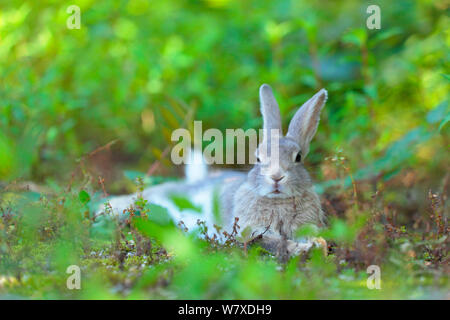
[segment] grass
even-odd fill
[[[74,184],[59,191],[44,194],[14,189],[12,184],[4,189],[1,209],[0,232],[1,267],[0,296],[5,297],[42,299],[276,299],[389,299],[448,298],[448,222],[444,211],[449,177],[445,177],[442,192],[426,194],[425,211],[402,222],[398,212],[408,208],[394,207],[387,199],[394,189],[397,198],[407,192],[396,190],[412,172],[406,172],[374,192],[368,191],[369,183],[363,181],[355,182],[350,188],[334,187],[323,195],[323,203],[329,219],[328,226],[322,230],[304,228],[299,231],[302,235],[321,236],[327,240],[329,253],[325,256],[319,248],[309,253],[283,262],[254,243],[243,243],[243,239],[217,229],[215,237],[208,237],[204,225],[199,218],[198,229],[188,233],[184,225],[177,226],[166,217],[167,213],[164,208],[152,205],[140,197],[121,217],[95,215],[93,210],[99,202],[107,202],[102,191],[90,194],[85,184]],[[81,290],[70,290],[66,288],[67,269],[71,264],[81,267]],[[381,289],[368,289],[369,265],[378,265],[381,271]],[[144,190],[143,180],[137,180],[137,190]],[[220,236],[227,241],[216,241]]]

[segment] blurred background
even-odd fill
[[[81,8],[81,28],[71,30],[66,27],[68,1],[3,1],[0,10],[0,78],[0,180],[24,179],[42,183],[68,180],[77,159],[110,142],[115,144],[90,158],[87,168],[105,177],[107,187],[113,192],[129,191],[122,180],[124,169],[130,177],[139,172],[145,173],[170,144],[170,134],[174,128],[192,126],[193,119],[203,120],[203,128],[260,128],[262,124],[258,103],[258,86],[263,83],[271,84],[279,101],[285,127],[298,107],[319,89],[325,87],[329,92],[329,98],[308,162],[315,170],[316,180],[333,179],[333,174],[316,166],[325,158],[343,151],[353,171],[367,166],[373,175],[390,173],[413,165],[427,178],[441,178],[448,156],[449,22],[447,1],[332,1],[279,1],[273,2],[221,0],[189,1],[176,0],[154,1],[141,0],[125,1],[79,0],[76,4]],[[381,30],[368,30],[366,9],[371,4],[378,4],[381,10]],[[166,176],[179,174],[166,158],[153,174]],[[385,151],[397,141],[390,153]]]
[[[190,298],[208,299],[295,298],[448,298],[449,248],[448,208],[449,172],[449,0],[345,1],[168,0],[160,1],[139,0],[15,1],[0,1],[0,295],[13,294],[20,298]],[[271,84],[279,103],[285,128],[298,107],[322,87],[327,89],[330,97],[323,111],[320,126],[306,161],[330,221],[328,229],[319,234],[329,240],[330,257],[316,251],[309,260],[293,260],[283,267],[263,252],[243,250],[238,244],[231,249],[209,239],[199,244],[171,225],[155,228],[151,221],[168,213],[139,199],[127,215],[145,218],[124,222],[97,219],[93,198],[138,191],[146,186],[182,176],[182,167],[170,163],[171,131],[182,126],[192,130],[193,120],[203,120],[203,130],[210,128],[262,128],[257,89],[263,83]],[[74,264],[82,266],[84,291],[66,290],[66,266]],[[383,291],[366,289],[367,265],[383,264]],[[368,5],[379,5],[381,12],[381,29],[369,30],[366,26]],[[81,29],[67,29],[68,7],[76,4],[81,10]],[[192,209],[187,199],[179,205]]]

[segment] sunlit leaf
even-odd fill
[[[183,196],[176,194],[171,194],[170,198],[180,211],[187,210],[191,210],[199,213],[203,212],[201,207],[194,204],[187,198]]]
[[[86,204],[91,200],[90,195],[84,190],[82,190],[80,191],[78,196],[80,201],[84,204]]]

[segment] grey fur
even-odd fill
[[[225,184],[222,194],[222,203],[223,213],[229,229],[234,221],[235,217],[239,217],[239,225],[242,231],[248,227],[252,230],[255,236],[262,235],[261,242],[264,247],[273,252],[284,248],[290,256],[309,249],[313,244],[317,244],[312,240],[306,243],[295,242],[295,231],[302,225],[306,223],[322,226],[324,222],[324,216],[318,196],[315,192],[309,175],[303,164],[295,161],[297,152],[301,152],[303,160],[309,149],[309,144],[317,129],[320,112],[327,98],[327,93],[323,88],[302,106],[291,121],[287,135],[278,137],[279,151],[279,160],[271,158],[271,147],[275,141],[269,141],[267,150],[262,153],[262,145],[258,146],[257,154],[261,162],[255,164],[246,177],[237,178]],[[264,129],[281,129],[278,106],[269,86],[265,84],[260,87],[261,106],[264,122]],[[276,189],[280,193],[272,193]]]
[[[281,134],[281,119],[279,107],[277,101],[273,95],[271,87],[267,84],[263,84],[260,88],[259,93],[260,99],[261,113],[263,117],[264,141],[269,137],[266,137],[266,133],[270,134],[271,130],[278,130]]]
[[[305,158],[309,151],[309,145],[317,130],[320,118],[320,113],[327,99],[327,90],[322,89],[305,103],[302,106],[295,114],[289,125],[287,136],[288,137],[296,141],[299,145],[302,151],[303,159]]]

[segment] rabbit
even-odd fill
[[[222,191],[221,198],[224,216],[228,229],[237,217],[241,232],[248,227],[251,231],[254,238],[259,237],[261,245],[268,250],[276,254],[298,255],[316,245],[326,250],[326,242],[321,238],[310,239],[300,242],[295,240],[295,231],[302,225],[307,223],[322,227],[325,222],[325,218],[318,195],[314,191],[311,179],[303,164],[309,150],[309,145],[317,130],[321,111],[327,99],[327,91],[323,88],[304,104],[296,113],[290,123],[286,135],[282,136],[280,109],[269,85],[263,84],[259,91],[261,112],[263,119],[263,140],[256,150],[256,157],[257,161],[247,176],[228,178]]]
[[[280,110],[269,85],[263,84],[259,90],[261,109],[264,124],[262,141],[256,151],[257,164],[246,174],[232,171],[208,172],[204,161],[186,166],[186,180],[179,182],[170,182],[147,188],[142,193],[143,198],[154,204],[167,208],[171,216],[178,224],[181,220],[188,229],[195,229],[198,219],[205,221],[211,233],[215,230],[213,212],[212,206],[215,190],[219,189],[223,229],[231,233],[236,217],[241,231],[250,229],[254,238],[267,250],[277,255],[288,256],[297,255],[310,249],[314,246],[326,247],[326,242],[320,238],[295,240],[295,232],[298,227],[307,223],[322,226],[325,220],[318,195],[314,192],[312,182],[303,162],[308,153],[310,142],[317,130],[321,110],[327,99],[327,91],[322,89],[303,105],[294,116],[290,123],[286,136],[282,136]],[[181,194],[187,197],[195,204],[202,207],[204,212],[202,216],[188,211],[180,211],[172,202],[170,198],[171,194]],[[110,207],[115,214],[119,214],[134,202],[136,195],[125,195],[109,199]],[[192,156],[197,159],[202,158],[198,151],[194,150]]]

